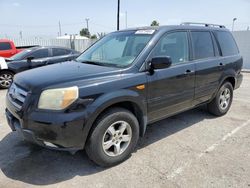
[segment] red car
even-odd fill
[[[11,41],[7,39],[0,39],[0,57],[3,57],[8,58],[22,51],[23,49],[16,48],[15,44]]]

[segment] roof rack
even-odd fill
[[[188,22],[184,22],[180,24],[183,25],[198,25],[208,27],[213,27],[226,28],[224,25],[215,24],[203,23]]]

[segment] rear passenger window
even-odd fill
[[[164,56],[168,56],[171,57],[173,65],[174,64],[188,61],[189,59],[188,40],[187,32],[176,32],[174,33],[170,33],[163,36],[157,44],[154,49],[152,53],[152,57]]]
[[[53,56],[61,56],[70,54],[70,51],[66,49],[54,48],[53,51]]]
[[[48,49],[42,49],[38,50],[31,54],[31,57],[32,55],[35,59],[44,58],[48,57],[49,55]]]
[[[11,50],[11,46],[10,43],[6,42],[1,42],[0,45],[0,50]]]
[[[213,57],[215,56],[213,44],[212,39],[210,32],[191,32],[192,42],[192,44],[194,52],[194,59],[202,59],[206,58]]]
[[[239,52],[238,48],[235,41],[232,36],[231,33],[223,31],[217,31],[216,34],[216,36],[218,40],[219,44],[221,48],[222,54],[224,56],[229,56],[238,54]]]

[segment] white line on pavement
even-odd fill
[[[240,130],[249,124],[250,124],[250,119],[234,129],[223,137],[220,141],[210,146],[205,150],[199,154],[195,158],[195,160],[191,160],[185,163],[180,167],[179,167],[166,177],[168,178],[166,179],[172,179],[176,177],[176,176],[181,174],[185,169],[191,166],[191,165],[194,161],[199,159],[205,155],[205,154],[213,151],[220,145],[229,138],[233,136],[235,134]]]

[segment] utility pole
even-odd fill
[[[128,27],[127,22],[127,10],[125,13],[125,21],[126,29]]]
[[[21,40],[22,38],[22,31],[19,32],[20,38]]]
[[[119,30],[119,26],[120,16],[120,0],[118,0],[118,4],[117,13],[117,30]]]
[[[61,25],[59,20],[59,36],[61,36]]]
[[[86,23],[88,31],[89,31],[89,18],[84,19],[86,20]]]
[[[237,18],[233,18],[232,29],[232,33],[234,30],[235,21],[237,20]]]
[[[90,37],[89,24],[89,18],[84,19],[86,20],[87,29],[89,34],[88,38],[89,37]]]

